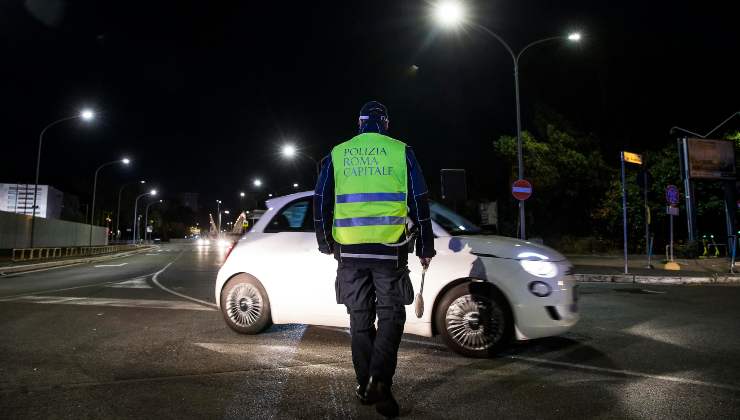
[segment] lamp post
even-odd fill
[[[141,180],[142,181],[134,182],[122,185],[119,190],[118,199],[116,218],[116,236],[117,240],[120,240],[120,231],[119,227],[120,219],[120,211],[122,192],[125,187],[136,184],[145,184],[147,181]]]
[[[137,232],[138,228],[137,218],[138,204],[138,200],[142,197],[146,195],[156,196],[157,192],[154,188],[148,192],[138,195],[135,200],[133,226],[132,224],[133,243],[136,243]]]
[[[60,123],[75,119],[81,119],[85,121],[90,121],[94,119],[95,115],[93,111],[88,109],[84,109],[79,114],[59,119],[52,122],[43,128],[39,136],[35,174],[34,195],[32,209],[31,229],[30,236],[30,248],[34,248],[34,242],[35,220],[37,204],[37,198],[39,178],[40,171],[41,155],[43,140],[44,135],[48,129]]]
[[[221,217],[220,204],[222,203],[221,200],[216,200],[217,204],[218,225],[217,227],[218,233],[220,236],[221,230]]]
[[[146,241],[148,222],[148,212],[150,207],[154,204],[158,203],[162,203],[163,201],[161,198],[160,200],[154,201],[147,204],[145,208],[145,226],[144,237],[144,241]]]
[[[436,5],[434,11],[435,17],[441,26],[449,28],[457,26],[463,23],[468,23],[472,26],[488,34],[498,41],[506,50],[510,55],[513,61],[513,66],[515,90],[516,117],[517,133],[517,149],[518,179],[524,179],[524,173],[523,150],[521,131],[520,96],[519,89],[519,62],[521,57],[530,47],[547,42],[558,40],[567,40],[573,42],[579,42],[582,37],[579,32],[575,32],[562,36],[554,36],[541,39],[531,42],[525,46],[516,53],[503,38],[493,31],[483,25],[473,22],[467,22],[465,15],[465,11],[461,3],[453,1],[444,1]],[[524,200],[519,200],[519,209],[520,239],[526,239],[525,222],[525,207]]]
[[[287,159],[291,159],[298,155],[306,158],[313,162],[315,169],[317,179],[320,172],[320,162],[311,156],[304,152],[300,150],[293,144],[287,143],[282,146],[281,150],[281,154]]]
[[[104,167],[118,163],[126,165],[130,164],[130,159],[126,158],[107,162],[101,165],[96,169],[94,177],[93,190],[91,210],[90,218],[89,241],[89,246],[92,246],[92,233],[94,220],[95,206],[96,196],[97,180],[99,172]]]

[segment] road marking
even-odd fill
[[[115,264],[105,264],[97,265],[93,266],[96,268],[107,267],[120,267],[128,264],[126,261],[125,263]]]
[[[45,290],[30,292],[22,293],[8,296],[0,297],[0,302],[10,301],[17,297],[27,296],[38,295],[42,293],[55,293],[64,291],[73,290],[84,288],[97,287],[101,287],[121,282],[121,280],[116,280],[114,281],[109,281],[98,283],[86,285],[76,286],[64,288]],[[156,273],[150,273],[140,277],[148,277]],[[170,264],[178,259],[182,254],[179,254]],[[16,275],[20,275],[31,272],[23,272]],[[61,268],[63,267],[55,267],[50,269]],[[44,271],[49,269],[38,270],[40,271]],[[11,275],[6,276],[11,278]],[[84,264],[83,262],[78,264]]]
[[[539,358],[511,355],[507,356],[507,358],[533,363],[553,365],[597,372],[614,374],[624,376],[628,376],[665,381],[690,385],[696,385],[717,388],[734,391],[740,391],[740,387],[731,385],[710,382],[686,378],[663,375],[657,375],[628,370],[606,368],[566,362],[555,361]]]
[[[91,306],[126,307],[141,308],[164,309],[195,310],[203,311],[211,310],[202,306],[177,300],[164,300],[130,299],[100,298],[78,297],[50,296],[27,296],[13,299],[13,302],[23,302],[43,304],[65,304]]]
[[[146,277],[141,277],[133,279],[117,283],[112,284],[105,287],[114,288],[119,288],[142,289],[149,289],[153,288],[146,282]]]
[[[156,253],[148,253],[144,255],[151,256],[155,256],[159,254]]]
[[[174,295],[200,304],[205,305],[213,309],[220,309],[216,304],[201,300],[175,291],[168,288],[164,286],[158,282],[158,276],[162,273],[171,265],[175,262],[183,255],[184,251],[182,251],[173,261],[169,263],[163,268],[154,274],[152,278],[152,282],[158,287],[164,291]]]

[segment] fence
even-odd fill
[[[48,219],[37,217],[35,222],[34,247],[48,248],[79,247],[90,245],[90,236],[92,228],[92,246],[107,246],[107,228],[98,226],[91,226],[87,224],[71,222],[55,219]],[[30,247],[30,236],[31,216],[0,211],[0,249],[9,249]]]
[[[12,261],[27,261],[45,259],[50,259],[68,257],[78,257],[99,255],[119,252],[136,249],[137,245],[113,245],[111,246],[87,247],[66,247],[44,248],[21,248],[13,249],[12,256]]]

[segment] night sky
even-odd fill
[[[144,177],[165,192],[200,192],[202,206],[220,197],[227,207],[237,205],[239,191],[249,189],[250,180],[259,175],[266,184],[265,191],[280,193],[296,181],[307,186],[314,178],[309,160],[286,163],[277,152],[281,143],[289,140],[317,159],[356,133],[356,118],[363,102],[378,99],[390,108],[391,135],[413,145],[433,191],[439,191],[440,168],[467,168],[471,190],[480,197],[508,193],[508,166],[494,157],[492,140],[515,131],[512,60],[492,37],[470,28],[451,33],[438,30],[430,19],[429,1],[254,2],[250,1],[167,2],[28,0],[0,1],[1,66],[0,135],[2,142],[0,182],[33,182],[38,133],[48,123],[89,106],[101,113],[92,125],[74,121],[53,127],[45,137],[41,181],[88,200],[93,171],[98,164],[126,155],[136,162],[131,168],[106,168],[101,180],[104,200],[110,204],[120,183]],[[672,141],[667,132],[674,124],[704,133],[740,107],[737,59],[740,48],[736,14],[731,13],[731,2],[560,1],[467,1],[471,17],[502,35],[516,50],[532,40],[580,29],[586,37],[579,46],[557,41],[529,51],[521,63],[521,90],[524,127],[530,126],[534,105],[543,104],[561,113],[581,130],[597,134],[607,154],[626,147],[636,151],[658,148]]]

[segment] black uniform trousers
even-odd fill
[[[378,262],[371,260],[365,261],[358,259],[349,261],[345,259],[339,262],[336,281],[337,303],[344,303],[350,318],[352,353],[352,359],[358,383],[365,384],[371,376],[384,382],[390,386],[396,369],[398,351],[406,318],[405,305],[413,303],[413,289],[408,275],[409,271],[405,264],[401,267],[397,267],[396,262]],[[375,323],[376,315],[378,320],[378,326],[376,331]]]

